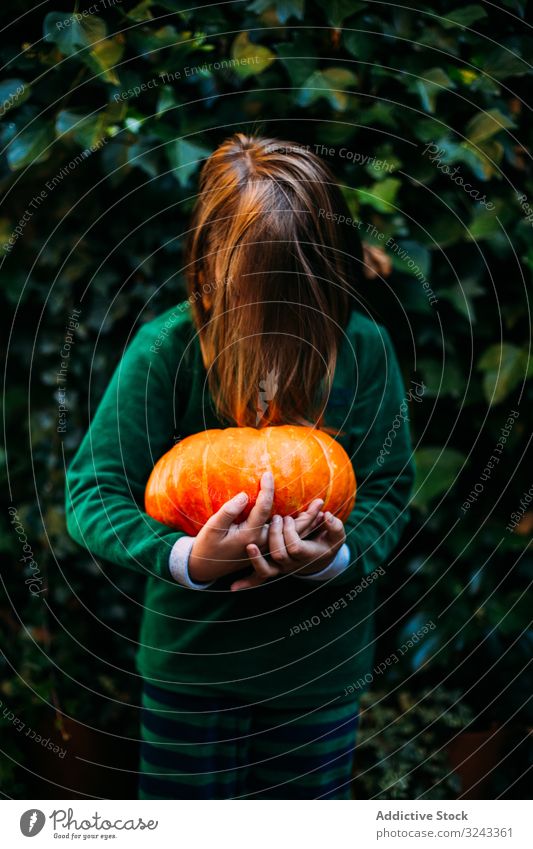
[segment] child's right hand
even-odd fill
[[[190,553],[188,567],[191,580],[198,582],[208,582],[249,565],[247,546],[254,543],[260,550],[266,550],[268,545],[269,529],[268,523],[272,510],[274,494],[274,481],[271,472],[266,472],[261,479],[261,488],[255,504],[246,520],[238,525],[236,521],[246,506],[248,499],[246,493],[240,493],[223,505],[218,512],[211,517],[201,530],[196,538]],[[324,501],[317,499],[295,519],[300,536],[311,532],[323,517],[320,511]]]

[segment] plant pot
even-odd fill
[[[485,794],[489,792],[491,775],[500,762],[509,737],[510,729],[506,726],[502,727],[497,723],[493,723],[489,729],[481,731],[467,731],[459,733],[447,746],[447,752],[451,768],[459,777],[461,784],[461,791],[457,797],[461,799],[480,799],[491,798]]]

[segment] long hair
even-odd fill
[[[204,164],[186,252],[187,285],[211,393],[218,415],[232,424],[257,427],[284,423],[319,424],[331,387],[340,341],[351,311],[355,279],[362,269],[362,251],[356,228],[345,224],[350,215],[339,187],[326,165],[306,148],[274,139],[253,137],[238,133],[219,146]]]

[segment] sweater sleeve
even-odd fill
[[[422,400],[418,392],[412,389],[406,392],[397,359],[388,332],[380,326],[373,344],[366,358],[369,366],[361,376],[356,391],[349,429],[349,451],[357,479],[357,494],[355,506],[345,525],[351,563],[331,581],[331,585],[353,584],[383,564],[396,547],[409,518],[409,502],[414,476],[414,467],[409,426],[410,408]]]
[[[162,352],[151,353],[152,332],[145,326],[138,331],[116,370],[98,407],[89,429],[71,463],[66,474],[66,521],[70,535],[95,556],[138,571],[171,579],[169,568],[169,557],[172,547],[183,534],[172,530],[150,517],[144,510],[144,489],[154,463],[172,444],[174,429],[174,378],[168,372]]]

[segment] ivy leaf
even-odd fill
[[[349,53],[362,61],[369,61],[374,53],[374,47],[373,40],[366,33],[355,30],[343,30],[343,42],[346,49]]]
[[[494,135],[502,130],[515,127],[514,123],[509,117],[504,115],[499,109],[495,108],[487,111],[482,111],[469,121],[466,128],[466,134],[468,141],[472,144],[478,144],[490,138]]]
[[[352,71],[336,67],[314,72],[305,82],[297,96],[297,101],[300,106],[307,106],[322,98],[326,98],[334,110],[343,111],[348,107],[350,95],[345,89],[357,84],[357,77]]]
[[[425,358],[419,360],[418,365],[418,369],[426,386],[425,393],[426,398],[448,396],[457,399],[462,396],[465,385],[465,374],[462,367],[447,354],[445,360],[439,361],[435,359]]]
[[[305,80],[312,74],[316,67],[317,61],[312,44],[305,34],[297,32],[292,42],[281,42],[276,45],[276,51],[282,63],[286,68],[292,83],[296,88],[302,86]]]
[[[416,88],[420,96],[423,108],[430,113],[434,113],[436,106],[436,99],[438,95],[444,89],[454,89],[455,85],[442,68],[437,67],[421,72],[419,79],[408,88]]]
[[[440,22],[445,29],[456,27],[467,27],[477,21],[487,17],[486,11],[480,5],[468,5],[462,8],[458,8],[440,17]]]
[[[119,62],[123,54],[123,45],[115,39],[105,39],[97,44],[83,57],[86,65],[105,81],[115,85],[119,85],[120,81],[114,69],[115,65]]]
[[[108,116],[103,112],[96,115],[85,115],[67,110],[62,110],[56,115],[55,129],[58,136],[70,135],[80,145],[87,148],[92,147],[100,142],[104,139],[109,122]]]
[[[55,44],[63,55],[70,57],[79,56],[80,60],[105,81],[116,85],[120,82],[113,68],[123,55],[123,43],[117,38],[107,38],[107,28],[104,20],[94,15],[80,16],[71,15],[66,17],[60,13],[53,12],[46,15],[44,22],[44,40]]]
[[[519,56],[515,55],[508,50],[499,49],[484,58],[482,70],[489,76],[498,80],[502,80],[512,76],[522,76],[529,72],[529,68],[528,64],[524,59]]]
[[[530,374],[530,365],[527,351],[509,343],[504,343],[491,346],[485,351],[478,364],[478,370],[484,371],[483,385],[485,397],[489,403],[495,405],[504,400],[522,380],[527,378]]]
[[[129,40],[131,44],[138,52],[138,54],[149,61],[152,61],[159,51],[169,48],[177,47],[182,48],[187,48],[186,52],[190,50],[190,45],[183,45],[182,41],[187,41],[185,32],[180,34],[174,26],[170,25],[165,25],[157,29],[149,28],[151,29],[144,28],[132,33]]]
[[[156,117],[159,118],[169,110],[174,108],[179,105],[176,99],[174,89],[169,86],[164,86],[161,91],[158,98],[157,105]]]
[[[178,139],[167,146],[167,155],[175,176],[182,187],[187,185],[191,176],[199,169],[202,160],[209,155],[209,151],[204,147],[184,139]]]
[[[475,211],[471,221],[470,221],[466,237],[468,241],[478,242],[485,239],[490,239],[493,245],[497,238],[503,235],[497,218],[498,208],[492,211],[480,206]]]
[[[7,112],[23,103],[29,96],[31,92],[31,88],[22,80],[18,78],[13,78],[0,81],[0,117],[4,117]]]
[[[151,12],[151,8],[153,4],[153,0],[142,0],[133,8],[125,13],[127,17],[137,22],[142,22],[153,19],[153,16]]]
[[[401,180],[391,177],[375,183],[371,187],[363,189],[356,189],[361,204],[370,206],[380,212],[387,213],[391,213],[396,211],[395,203],[397,194],[401,184]]]
[[[358,11],[366,8],[366,3],[360,2],[356,2],[356,0],[318,0],[318,4],[326,13],[328,23],[335,28],[341,28],[344,20]]]
[[[427,512],[430,503],[436,498],[449,490],[453,485],[465,461],[465,455],[455,449],[435,447],[425,447],[416,451],[415,458],[416,471],[414,489],[413,505],[423,512]]]
[[[20,134],[12,140],[7,149],[7,159],[9,167],[12,171],[18,170],[28,165],[35,164],[44,161],[49,157],[54,139],[53,125],[49,123],[42,123],[34,125]]]
[[[43,28],[44,40],[55,44],[63,55],[70,56],[77,54],[80,50],[104,39],[107,34],[107,28],[104,20],[94,15],[81,16],[77,17],[73,14],[69,16],[59,12],[50,12],[45,16]]]
[[[276,58],[272,50],[262,45],[256,44],[250,41],[248,32],[241,32],[234,41],[232,47],[232,58],[238,62],[234,69],[238,75],[244,78],[259,74],[266,70]]]
[[[143,139],[129,147],[127,153],[127,164],[139,168],[145,172],[149,177],[153,178],[157,177],[159,170],[158,166],[159,164],[157,154],[153,149],[153,145],[149,139]]]
[[[454,307],[459,312],[469,321],[473,322],[476,320],[473,302],[473,299],[485,294],[485,290],[478,283],[477,278],[466,278],[451,288],[445,290],[440,293],[442,298],[447,299]]]
[[[301,20],[303,20],[305,0],[256,0],[247,6],[248,10],[260,14],[270,9],[274,11],[278,20],[281,24],[285,24],[291,17]]]

